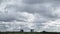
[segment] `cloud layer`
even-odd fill
[[[59,22],[60,21],[60,10],[59,10],[60,9],[60,0],[0,0],[0,31],[19,31],[20,29],[23,29],[28,32],[30,29],[35,29],[35,31],[39,32],[45,30],[45,31],[52,31],[52,32],[55,32],[55,31],[57,32],[60,31],[59,29],[60,27],[59,27],[60,26],[59,23],[56,22]],[[51,27],[53,27],[51,28]],[[57,24],[56,24],[57,23]]]

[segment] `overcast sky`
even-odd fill
[[[29,29],[35,29],[33,30],[39,32],[44,30],[50,32],[60,32],[60,0],[0,0],[0,31],[20,31],[20,29],[24,29],[24,31],[28,31],[27,32],[31,30]]]

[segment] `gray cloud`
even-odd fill
[[[8,24],[8,27],[3,25],[1,26],[2,28],[0,28],[1,29],[3,28],[3,29],[6,29],[6,31],[15,31],[16,30],[16,31],[19,30],[21,28],[25,30],[33,29],[32,28],[35,29],[35,31],[42,31],[42,30],[50,31],[51,30],[52,31],[52,29],[50,29],[51,27],[47,25],[53,24],[48,21],[52,21],[53,20],[56,21],[57,19],[60,19],[60,15],[59,14],[60,12],[59,12],[60,10],[57,10],[60,9],[60,8],[57,8],[60,7],[60,1],[59,0],[9,0],[9,1],[4,1],[4,2],[2,2],[2,4],[0,5],[0,21],[2,21],[1,24],[6,24],[7,23]],[[53,29],[56,27],[55,25]],[[21,27],[21,25],[23,26]],[[48,30],[46,30],[47,28]],[[47,23],[47,22],[49,22]],[[29,25],[29,24],[31,24]],[[8,22],[8,23],[7,22]],[[55,23],[54,24],[55,24]],[[13,25],[12,25],[13,24]],[[52,25],[53,26],[53,25]],[[50,29],[50,30],[49,29]],[[54,31],[55,31],[55,30]]]
[[[60,3],[59,1],[60,1],[60,0],[27,0],[23,0],[24,3],[31,4],[36,4],[47,3]]]

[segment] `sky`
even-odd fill
[[[0,0],[0,31],[3,31],[1,32],[6,31],[20,31],[20,29],[22,29],[26,32],[29,32],[31,30],[29,29],[34,29],[34,31],[39,32],[43,31],[52,32],[60,32],[60,0]]]

